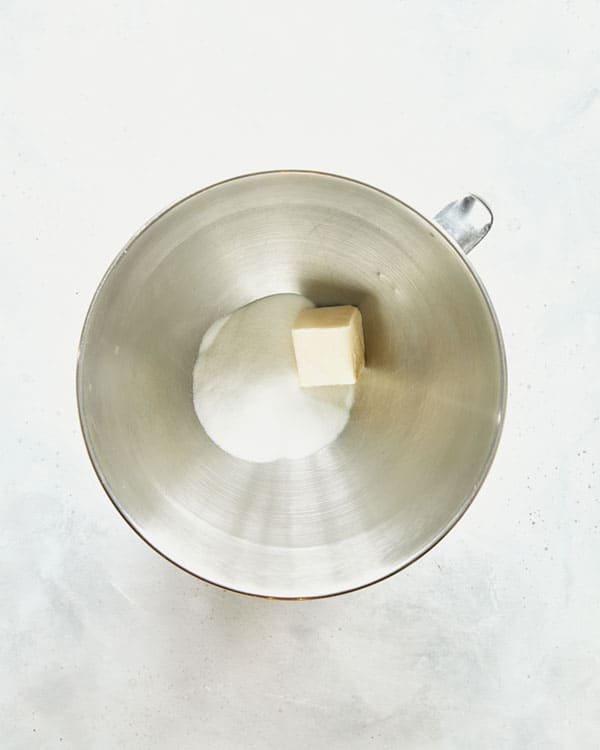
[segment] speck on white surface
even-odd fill
[[[600,569],[600,299],[600,160],[600,9],[594,0],[507,3],[341,2],[85,2],[3,3],[0,12],[2,267],[0,278],[0,451],[1,523],[0,733],[3,748],[254,749],[586,749],[600,747],[599,573]],[[159,209],[199,187],[242,172],[283,167],[314,168],[353,176],[389,191],[430,215],[463,192],[479,192],[495,210],[495,227],[472,258],[493,299],[506,339],[510,384],[506,430],[492,471],[473,507],[440,545],[406,571],[374,587],[333,600],[291,603],[244,598],[203,584],[165,562],[132,533],[105,498],[88,461],[79,431],[74,394],[74,372],[79,332],[92,293],[111,260],[132,233]]]

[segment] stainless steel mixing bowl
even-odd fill
[[[240,592],[279,598],[311,598],[346,592],[380,580],[411,563],[437,543],[464,513],[486,477],[499,440],[506,397],[505,359],[499,328],[487,294],[464,254],[492,225],[488,208],[472,195],[449,206],[432,222],[387,193],[346,178],[316,172],[282,171],[254,174],[222,182],[185,198],[150,222],[115,259],[94,296],[83,329],[78,362],[77,389],[82,430],[93,465],[109,497],[132,528],[164,557],[203,579]],[[301,292],[319,305],[350,304],[360,307],[364,323],[367,359],[348,426],[335,443],[306,459],[255,465],[229,456],[211,442],[196,418],[192,402],[192,371],[200,340],[212,321],[257,298],[281,292]]]

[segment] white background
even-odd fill
[[[511,749],[600,747],[600,377],[600,5],[590,0],[506,2],[325,2],[22,2],[3,0],[0,10],[1,152],[0,437],[0,732],[2,748],[207,748],[211,750],[401,748]],[[74,372],[78,338],[90,297],[110,260],[143,222],[170,202],[214,181],[250,171],[283,167],[314,168],[352,176],[392,192],[429,215],[464,191],[478,192],[490,202],[497,218],[493,231],[472,257],[494,301],[506,339],[510,384],[507,424],[496,462],[481,494],[463,520],[439,546],[408,570],[367,590],[331,600],[291,603],[248,599],[201,583],[162,560],[131,532],[104,496],[87,459],[76,418]]]

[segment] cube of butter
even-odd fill
[[[298,315],[293,325],[292,336],[300,384],[304,387],[351,384],[355,383],[364,365],[364,339],[361,313],[356,306],[340,306],[303,309]]]

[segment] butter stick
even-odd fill
[[[364,365],[364,339],[361,313],[357,307],[347,305],[331,307],[308,308],[301,311],[294,322],[292,336],[300,385],[306,387],[355,384]]]

